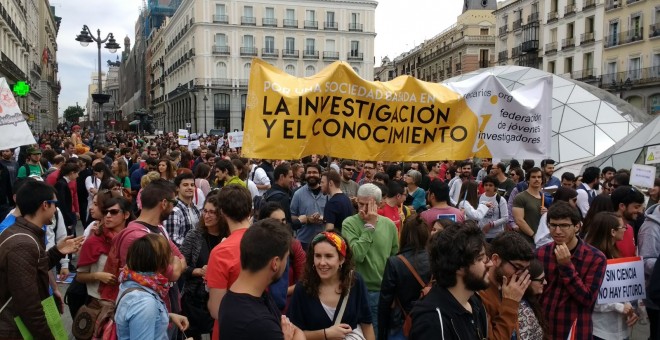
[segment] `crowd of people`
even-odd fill
[[[566,339],[571,332],[577,339],[628,339],[634,324],[649,320],[652,339],[660,338],[660,272],[655,263],[660,253],[660,177],[652,189],[643,191],[629,184],[629,170],[588,167],[580,174],[565,172],[558,178],[554,176],[555,161],[510,160],[493,163],[491,159],[443,160],[427,162],[393,162],[340,159],[315,154],[296,160],[247,159],[221,136],[199,136],[199,147],[191,151],[170,134],[148,137],[123,132],[108,133],[105,145],[93,145],[90,133],[76,128],[70,133],[61,130],[38,135],[37,144],[0,152],[0,339],[23,338],[15,319],[19,317],[35,339],[54,339],[41,302],[52,297],[63,314],[65,299],[74,324],[69,332],[81,340],[115,333],[118,339],[199,339],[207,333],[214,339]],[[647,300],[600,304],[597,299],[609,259],[642,255],[647,286]],[[56,282],[76,273],[63,298]]]

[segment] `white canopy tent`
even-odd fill
[[[630,104],[606,91],[582,82],[553,75],[552,133],[551,158],[559,163],[557,169],[566,163],[586,162],[606,150],[620,140],[631,134],[638,127],[652,118]],[[551,74],[538,69],[519,66],[497,66],[478,70],[446,80],[442,83],[446,83],[464,80],[484,72],[489,72],[496,76],[500,82],[510,90],[514,90],[540,77]]]

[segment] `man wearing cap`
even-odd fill
[[[44,171],[40,163],[41,155],[41,150],[36,147],[32,146],[27,149],[28,156],[26,163],[18,169],[17,178],[25,178],[31,176],[36,176],[41,177]]]

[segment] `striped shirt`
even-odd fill
[[[167,231],[169,236],[177,247],[181,247],[187,233],[192,229],[196,227],[200,219],[200,211],[193,203],[189,207],[177,197],[177,202],[168,218],[164,222],[163,224]]]

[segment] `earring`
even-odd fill
[[[340,264],[339,267],[340,270],[342,268],[342,264]]]

